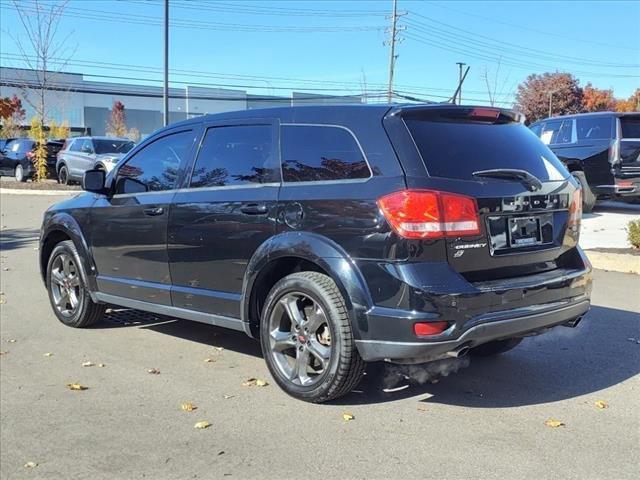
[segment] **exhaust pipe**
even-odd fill
[[[447,356],[455,358],[460,358],[465,356],[469,353],[470,349],[470,347],[466,346],[462,346],[455,350],[448,352],[447,351]]]
[[[571,320],[561,325],[563,326],[573,328],[577,327],[582,320],[583,317],[582,316]]]

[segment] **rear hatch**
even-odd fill
[[[619,118],[620,124],[619,159],[620,168],[625,173],[636,173],[640,176],[640,115],[624,115]]]
[[[445,234],[447,257],[449,264],[469,281],[478,282],[534,274],[563,267],[567,263],[563,255],[577,245],[579,224],[579,192],[564,166],[539,138],[521,123],[519,115],[509,111],[482,107],[438,107],[406,110],[402,117],[426,167],[427,175],[407,176],[408,187],[455,193],[473,198],[477,203],[479,233],[458,236]]]

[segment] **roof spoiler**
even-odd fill
[[[447,121],[463,120],[496,123],[510,123],[515,122],[524,124],[526,117],[521,113],[513,110],[487,106],[475,106],[447,104],[442,103],[438,104],[402,105],[393,108],[387,115],[398,116],[405,118],[428,119]]]

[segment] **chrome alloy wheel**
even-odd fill
[[[314,385],[321,380],[328,368],[332,353],[330,329],[326,314],[318,303],[305,294],[298,292],[285,293],[273,309],[269,318],[269,352],[280,374],[286,379],[296,385],[305,387]]]
[[[50,285],[55,307],[62,316],[67,317],[72,317],[77,311],[82,302],[84,294],[84,290],[81,285],[79,270],[76,265],[72,256],[66,253],[62,253],[54,259],[51,267],[50,280]]]

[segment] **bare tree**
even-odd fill
[[[32,0],[28,2],[13,0],[13,2],[26,36],[26,41],[22,41],[19,36],[14,38],[23,63],[30,71],[29,76],[19,80],[24,100],[33,110],[37,121],[41,127],[51,120],[50,109],[47,92],[60,87],[56,85],[56,79],[66,66],[70,57],[65,50],[65,46],[68,36],[60,39],[59,30],[60,22],[68,0],[50,1]],[[35,157],[34,161],[37,181],[46,177],[46,158]],[[44,137],[44,128],[40,128],[41,136],[37,141],[43,144],[47,141]]]
[[[501,79],[500,77],[501,63],[501,59],[499,59],[495,70],[492,74],[486,65],[479,76],[484,80],[486,87],[490,105],[495,106],[499,103],[505,103],[499,99],[505,97],[513,92],[515,84],[507,90],[507,86],[509,78],[509,73]]]

